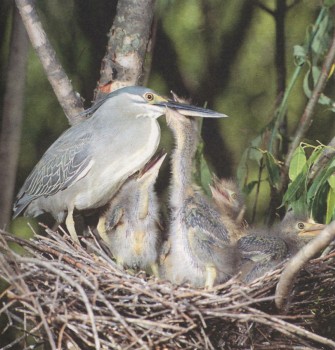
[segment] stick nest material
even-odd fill
[[[331,249],[325,256],[312,260],[298,276],[288,310],[285,314],[280,314],[274,306],[273,295],[282,269],[278,269],[247,285],[243,285],[234,278],[210,291],[179,286],[147,276],[143,273],[132,275],[119,269],[94,238],[81,240],[87,247],[74,246],[66,236],[47,230],[47,237],[37,236],[30,240],[21,239],[0,231],[0,277],[8,284],[1,298],[0,315],[6,315],[7,325],[5,332],[13,328],[20,330],[20,337],[1,349],[9,349],[16,344],[27,344],[27,338],[33,336],[37,344],[46,343],[52,349],[242,349],[294,349],[298,346],[310,349],[335,349],[335,283],[334,264],[335,250]],[[14,242],[25,249],[26,254],[20,256],[9,247],[9,242]]]

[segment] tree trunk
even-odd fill
[[[15,7],[14,11],[7,73],[3,109],[3,114],[0,144],[0,181],[1,185],[0,198],[0,226],[2,227],[10,221],[12,206],[13,195],[15,183],[18,159],[20,146],[21,128],[23,116],[24,106],[25,75],[29,44],[27,35],[18,11]]]
[[[109,34],[109,40],[106,54],[102,62],[100,81],[96,90],[95,99],[99,99],[105,94],[125,86],[140,84],[141,79],[143,76],[143,66],[150,37],[151,29],[153,18],[155,0],[119,0],[118,3],[116,16],[112,27]]]

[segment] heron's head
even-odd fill
[[[226,117],[226,115],[216,112],[212,110],[184,103],[178,102],[165,98],[149,88],[137,86],[129,86],[114,91],[95,103],[92,107],[85,111],[85,114],[92,114],[100,108],[109,108],[111,109],[116,108],[124,113],[124,115],[133,116],[136,118],[147,117],[156,119],[160,116],[165,114],[167,107],[178,111],[179,113],[187,116],[217,118]]]
[[[300,214],[295,214],[292,212],[288,212],[285,216],[281,223],[281,229],[283,233],[294,235],[301,239],[310,239],[316,236],[324,229],[326,225],[317,223],[310,217],[308,215]]]

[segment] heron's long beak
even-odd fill
[[[215,111],[208,109],[196,106],[178,102],[171,100],[167,100],[165,101],[161,101],[155,105],[164,106],[175,110],[179,113],[186,116],[198,117],[209,118],[217,118],[228,117],[227,115],[219,113]]]
[[[298,234],[299,237],[314,237],[318,235],[319,233],[327,226],[323,224],[311,223],[305,223],[306,227],[300,232]]]

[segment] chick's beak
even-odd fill
[[[316,236],[327,226],[323,224],[311,223],[307,223],[306,222],[305,227],[298,235],[300,237],[311,237],[311,238]]]

